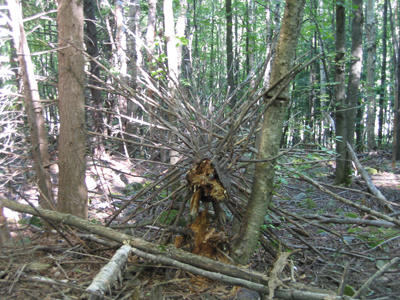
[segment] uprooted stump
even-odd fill
[[[190,170],[189,170],[186,177],[189,184],[189,187],[193,193],[190,203],[191,206],[190,213],[193,217],[198,213],[201,201],[204,205],[205,211],[208,212],[208,203],[212,203],[216,219],[221,227],[223,226],[223,218],[220,203],[227,199],[227,191],[221,182],[218,170],[214,165],[209,158],[205,158],[198,163]]]
[[[197,216],[194,222],[189,226],[190,230],[190,234],[185,236],[180,236],[176,238],[174,243],[177,248],[185,248],[189,247],[192,253],[226,262],[229,260],[224,252],[227,248],[228,242],[228,235],[224,229],[224,217],[220,204],[228,198],[228,194],[227,190],[222,183],[220,179],[221,175],[218,168],[213,164],[211,159],[206,158],[195,164],[193,168],[187,172],[186,176],[190,189],[193,193],[190,202],[190,213],[192,217]],[[216,222],[219,228],[210,228],[210,219],[212,215],[208,211],[208,206],[211,201],[213,208]],[[200,203],[204,204],[204,210],[199,213]]]
[[[183,248],[195,254],[228,263],[229,261],[228,257],[225,253],[228,246],[229,239],[226,231],[222,231],[216,232],[216,228],[210,228],[210,214],[203,210],[197,217],[193,224],[189,226],[191,233],[188,235],[176,237],[174,244],[175,247],[179,248]]]

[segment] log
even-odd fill
[[[355,164],[362,177],[365,181],[371,193],[376,196],[376,197],[383,208],[385,213],[391,213],[395,212],[391,205],[389,204],[387,200],[375,186],[370,178],[368,174],[362,166],[351,146],[347,141],[347,147],[349,155]]]
[[[127,245],[123,245],[120,249],[118,249],[112,258],[100,271],[95,277],[92,282],[86,290],[88,292],[91,294],[88,298],[91,300],[96,300],[102,298],[104,294],[111,290],[111,289],[121,278],[122,271],[125,266],[131,250],[131,246]]]
[[[269,277],[264,274],[221,262],[185,252],[172,246],[162,247],[146,241],[116,231],[106,227],[101,226],[71,215],[32,207],[12,201],[6,198],[0,197],[0,203],[9,209],[45,218],[79,228],[123,244],[129,243],[132,248],[132,252],[141,257],[165,264],[177,267],[194,274],[203,276],[207,278],[221,282],[248,288],[263,294],[269,294],[269,289],[267,286]],[[280,299],[301,300],[352,300],[347,296],[337,296],[320,293],[315,293],[290,289],[275,290],[275,296]]]

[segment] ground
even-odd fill
[[[350,272],[346,279],[348,289],[356,290],[392,258],[400,256],[400,240],[399,229],[395,227],[376,227],[361,225],[318,222],[311,217],[316,214],[326,217],[375,219],[325,194],[310,184],[289,174],[281,174],[285,179],[280,181],[274,201],[275,209],[279,212],[288,212],[284,219],[277,214],[270,213],[265,224],[264,232],[273,234],[281,243],[281,248],[302,249],[301,253],[294,255],[284,271],[283,278],[296,279],[294,285],[314,291],[319,290],[337,292],[346,262],[350,264]],[[79,299],[94,277],[115,253],[119,246],[103,240],[94,241],[73,228],[67,228],[65,236],[45,233],[38,228],[40,221],[20,214],[12,214],[6,211],[15,246],[0,249],[0,299]],[[258,293],[243,288],[221,284],[180,270],[156,264],[131,255],[119,281],[105,299],[159,299],[154,296],[161,291],[165,299],[258,299]],[[155,166],[150,166],[146,163],[132,163],[122,158],[107,157],[100,163],[93,163],[88,169],[88,186],[90,192],[89,221],[102,223],[130,196],[156,177]],[[371,175],[373,181],[396,211],[400,211],[400,179],[399,168],[392,174],[388,155],[381,151],[360,158],[363,165],[377,170],[376,174]],[[398,264],[376,279],[364,295],[364,299],[400,299],[400,268]],[[378,202],[371,197],[354,191],[340,188],[329,188],[345,198],[381,211]],[[163,214],[166,202],[156,207],[151,207],[139,214],[135,212],[138,206],[132,207],[120,220],[134,213],[128,223],[135,224]],[[260,246],[248,267],[268,274],[275,259]],[[154,242],[159,242],[162,229],[156,226],[147,225],[139,228],[124,231]],[[333,184],[332,167],[327,164],[304,171],[311,177],[323,183]],[[355,177],[351,189],[368,191],[361,177]],[[23,193],[34,202],[36,193]],[[28,191],[27,184],[20,181],[21,190]],[[47,277],[56,281],[43,282]],[[11,196],[5,191],[2,196]]]

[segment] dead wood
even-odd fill
[[[303,218],[320,220],[320,223],[327,223],[348,224],[361,225],[372,226],[389,228],[391,227],[395,227],[396,225],[390,222],[388,222],[380,220],[371,220],[355,218],[335,217],[329,217],[313,214],[312,215],[308,214],[310,215],[304,215],[302,216]]]
[[[133,247],[132,251],[137,255],[167,265],[175,266],[187,271],[213,280],[245,287],[259,292],[263,294],[269,294],[268,281],[268,276],[258,272],[213,260],[180,250],[172,246],[162,247],[146,241],[116,231],[109,228],[92,223],[71,215],[41,209],[37,209],[0,197],[1,203],[6,207],[13,210],[47,218],[53,221],[62,223],[82,229],[120,243],[128,243]],[[344,299],[349,300],[352,298],[345,296],[339,297],[326,294],[307,292],[306,291],[290,290],[279,290],[275,291],[275,296],[282,299],[315,300],[331,299],[335,300]]]
[[[370,178],[368,174],[362,166],[351,146],[347,141],[347,147],[349,155],[353,161],[356,165],[357,169],[358,170],[365,181],[369,189],[373,195],[375,195],[381,205],[386,213],[391,213],[395,212],[391,205],[390,204],[387,200],[375,186]]]
[[[354,298],[357,299],[362,296],[362,295],[368,288],[376,278],[377,278],[390,268],[400,262],[400,257],[396,257],[389,262],[378,271],[366,281],[354,295]]]
[[[121,281],[121,275],[122,271],[125,266],[131,250],[131,246],[127,245],[123,245],[120,249],[118,249],[108,264],[103,267],[93,280],[89,287],[85,290],[91,294],[85,298],[92,300],[101,299],[103,295],[110,291],[113,286],[119,281]]]
[[[340,201],[356,208],[360,210],[368,213],[372,215],[380,218],[390,222],[400,227],[400,220],[398,220],[387,215],[378,212],[364,205],[360,205],[342,197],[331,191],[325,188],[320,184],[309,177],[293,169],[290,169],[291,172],[297,175],[304,180],[305,180],[313,185],[325,193],[336,199]]]
[[[263,283],[267,283],[268,277],[261,273],[236,266],[224,263],[204,257],[196,255],[177,249],[171,245],[165,247],[154,244],[141,239],[124,234],[112,229],[89,222],[71,215],[40,209],[34,209],[27,205],[25,205],[0,197],[1,203],[6,207],[12,210],[46,218],[64,224],[72,226],[109,239],[122,244],[126,241],[129,241],[131,246],[150,253],[166,255],[172,259],[201,268],[208,270],[212,272],[216,272],[243,279]]]

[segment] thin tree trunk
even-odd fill
[[[378,146],[382,146],[383,134],[384,118],[384,114],[385,108],[384,110],[385,96],[387,91],[386,88],[386,69],[387,47],[387,16],[388,0],[384,0],[383,14],[382,37],[382,57],[381,80],[380,92],[379,105],[378,128]]]
[[[103,133],[103,115],[101,111],[103,103],[101,96],[101,90],[96,88],[101,86],[100,82],[94,78],[100,78],[100,69],[96,63],[92,59],[90,62],[90,68],[89,72],[94,76],[89,78],[89,85],[94,86],[90,88],[92,102],[95,109],[92,114],[92,131],[98,133]],[[98,44],[96,23],[96,19],[95,14],[96,4],[94,0],[84,0],[84,10],[86,26],[86,34],[87,38],[85,40],[86,50],[88,54],[92,57],[96,58],[99,54],[98,49]],[[103,148],[101,135],[95,135],[93,138],[93,149],[95,152],[101,152]]]
[[[374,87],[375,64],[376,44],[375,38],[376,34],[376,30],[374,18],[374,0],[367,0],[366,26],[367,48],[368,53],[367,62],[367,145],[370,151],[375,148],[375,121],[376,103]]]
[[[234,243],[232,251],[232,255],[237,262],[244,264],[248,262],[256,247],[258,239],[260,235],[261,226],[267,213],[274,189],[274,178],[276,161],[267,161],[269,162],[256,163],[251,195],[248,204],[245,216],[237,238]],[[287,0],[274,62],[271,75],[271,82],[274,83],[284,74],[289,71],[292,66],[295,57],[298,39],[302,22],[305,0]],[[257,159],[264,159],[276,156],[278,152],[282,134],[283,124],[285,117],[285,111],[290,98],[289,88],[287,87],[265,113],[261,133],[260,145]],[[281,83],[270,94],[266,95],[266,101],[277,94],[277,91],[283,87]]]
[[[148,52],[147,53],[147,61],[149,73],[151,75],[154,71],[153,59],[155,46],[154,43],[155,38],[156,16],[156,10],[157,0],[148,0],[148,22],[146,36],[146,44]],[[157,135],[155,127],[150,127],[150,139],[154,139]],[[150,99],[153,99],[154,97],[153,91],[147,89],[147,94]],[[154,119],[150,113],[149,117],[151,124],[156,124]],[[154,109],[151,105],[147,108],[154,114]],[[152,151],[153,160],[155,154],[153,150]]]
[[[173,0],[164,0],[164,11],[165,33],[166,45],[167,53],[168,69],[169,81],[168,86],[171,92],[172,102],[175,98],[176,88],[178,84],[178,59],[174,27],[175,27],[174,17],[173,10]],[[178,161],[179,157],[179,153],[175,150],[170,150],[170,163],[174,165]],[[169,132],[168,135],[168,139],[171,144],[176,147],[177,136]],[[170,123],[173,124],[176,122],[176,117],[171,114],[169,114],[168,118]],[[171,111],[175,108],[170,107]],[[173,102],[172,105],[176,105]]]
[[[140,50],[141,46],[138,37],[140,37],[140,5],[139,0],[132,0],[129,6],[129,32],[127,38],[127,57],[129,58],[127,61],[127,68],[130,75],[129,85],[133,90],[137,90],[139,86],[138,82],[139,70],[141,66],[142,58],[141,52]],[[131,100],[132,99],[127,99],[127,116],[131,118],[138,118],[140,113],[138,105]],[[129,134],[135,134],[136,126],[134,122],[128,120],[126,124],[126,132]],[[134,145],[130,144],[128,147],[130,153],[135,149]],[[129,136],[129,140],[133,138]]]
[[[359,86],[362,64],[362,37],[363,15],[363,9],[362,0],[353,0],[353,7],[357,7],[352,22],[352,33],[351,64],[347,90],[347,95],[344,106],[337,106],[338,109],[345,111],[345,117],[343,126],[347,128],[343,133],[337,132],[337,135],[343,136],[343,142],[347,144],[348,141],[353,147],[354,143],[354,137],[356,122],[356,108],[358,104],[359,94]],[[348,156],[347,146],[344,144],[345,148],[337,148],[342,150],[342,153],[337,152],[341,155],[337,160],[341,160],[337,165],[336,172],[336,178],[335,183],[348,185],[351,181],[351,162]],[[346,158],[342,160],[342,156]],[[339,124],[337,124],[338,128],[339,130]]]
[[[8,3],[13,24],[14,38],[15,45],[18,50],[18,58],[21,69],[21,75],[23,82],[23,92],[26,112],[30,129],[30,136],[32,147],[33,159],[34,157],[37,182],[37,186],[40,194],[39,203],[42,208],[54,210],[55,206],[53,199],[52,187],[50,175],[50,163],[48,147],[47,134],[44,121],[43,110],[34,71],[34,67],[31,59],[30,50],[27,42],[23,25],[22,14],[21,8],[17,0],[9,0]]]
[[[336,84],[335,89],[335,103],[336,109],[335,113],[336,121],[336,150],[338,154],[336,161],[335,184],[343,184],[347,185],[351,182],[349,176],[345,172],[345,166],[348,158],[347,151],[347,109],[345,89],[345,60],[346,46],[345,7],[341,4],[336,4],[336,41],[335,72],[335,80]]]
[[[351,51],[352,57],[349,77],[347,91],[347,102],[348,106],[347,121],[347,140],[353,148],[354,145],[354,136],[356,124],[356,108],[358,105],[358,101],[360,97],[359,88],[362,66],[362,57],[363,51],[362,47],[363,25],[363,0],[353,0],[353,7],[357,7],[353,13],[354,15],[352,22],[352,47]]]
[[[85,96],[84,92],[85,80],[84,67],[85,63],[82,46],[84,41],[83,34],[83,2],[78,0],[58,0],[58,23],[59,45],[58,57],[59,67],[59,106],[60,122],[59,155],[58,163],[59,167],[59,185],[57,209],[59,212],[72,214],[87,220],[87,188],[85,182],[86,161],[85,128]]]
[[[233,32],[232,27],[233,29],[232,7],[232,1],[230,0],[226,0],[225,4],[226,12],[226,42],[227,64],[227,83],[229,91],[229,94],[232,93],[235,88],[234,75],[233,52]],[[230,103],[231,107],[235,106],[235,102],[233,99]]]

